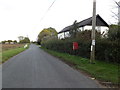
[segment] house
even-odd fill
[[[96,31],[97,29],[100,33],[101,31],[101,35],[104,31],[106,33],[109,28],[109,25],[103,20],[99,14],[97,15],[96,16]],[[89,18],[84,20],[80,22],[77,22],[76,24],[78,29],[76,30],[80,31],[83,31],[87,29],[87,30],[91,30],[92,28],[92,17]],[[66,27],[58,33],[58,38],[61,38],[59,39],[64,38],[69,36],[69,31],[72,30],[73,30],[74,26],[75,25],[71,25]]]
[[[5,42],[5,44],[9,44],[9,42]]]
[[[16,44],[14,42],[10,42],[10,44]]]

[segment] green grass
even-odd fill
[[[70,64],[73,64],[74,67],[83,71],[95,78],[100,81],[107,82],[112,82],[114,84],[118,84],[118,66],[117,64],[113,64],[105,62],[99,61],[97,61],[97,59],[95,64],[91,64],[89,63],[89,59],[79,57],[79,56],[70,55],[65,53],[61,53],[54,51],[48,50],[44,48],[41,49],[43,49],[49,53],[55,56],[60,58],[66,62]]]
[[[3,63],[12,57],[27,49],[27,48],[24,48],[24,47],[14,48],[14,49],[6,50],[6,51],[2,52],[2,63]],[[29,47],[28,48],[29,48]]]

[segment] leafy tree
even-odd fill
[[[108,33],[108,39],[112,41],[120,40],[120,26],[116,25],[110,25]]]
[[[12,42],[17,43],[17,41],[15,40]]]
[[[18,36],[19,42],[25,38],[23,36],[19,36],[19,38]]]
[[[2,44],[5,44],[6,41],[2,41]]]
[[[91,30],[84,30],[86,31],[81,31],[77,33],[76,38],[80,40],[86,40],[84,41],[88,40],[86,41],[91,41]],[[95,35],[96,33],[96,39],[100,39],[101,37],[101,33],[96,30]]]
[[[77,21],[75,20],[72,26],[74,27],[69,31],[70,37],[75,38],[76,38],[78,26],[77,23]]]
[[[6,41],[9,42],[9,45],[11,41],[12,43],[12,40],[11,40]]]
[[[27,37],[24,38],[24,39],[19,42],[21,43],[30,43],[30,39]]]
[[[40,44],[42,41],[47,40],[52,38],[57,37],[57,32],[54,28],[50,27],[51,28],[46,28],[41,31],[38,36],[38,43]]]
[[[15,40],[14,41],[10,40],[6,40],[1,42],[3,43],[1,44],[5,44],[7,42],[10,44],[12,41],[14,44],[18,42]]]

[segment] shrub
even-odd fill
[[[96,42],[96,59],[99,60],[103,60],[109,62],[116,62],[114,63],[118,62],[117,63],[119,62],[118,57],[120,54],[119,50],[118,49],[120,48],[120,44],[119,46],[118,43],[114,41],[110,41],[106,39],[105,40],[103,39]]]
[[[90,50],[91,42],[90,40],[86,41],[78,39],[70,39],[62,40],[54,39],[56,40],[52,40],[42,44],[42,46],[48,49],[60,52],[72,54],[70,55],[76,55],[86,58],[90,58]],[[117,42],[109,41],[106,39],[99,39],[97,40],[96,41],[96,59],[98,60],[102,60],[108,62],[119,62],[118,59],[119,54],[120,56],[120,52],[118,52],[118,50],[120,47]],[[73,42],[78,42],[79,46],[79,49],[75,51],[73,49]]]

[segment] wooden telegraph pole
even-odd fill
[[[90,63],[95,63],[95,34],[96,20],[96,0],[93,0],[93,11],[92,24],[92,30],[91,37],[92,41],[91,46],[91,50]]]

